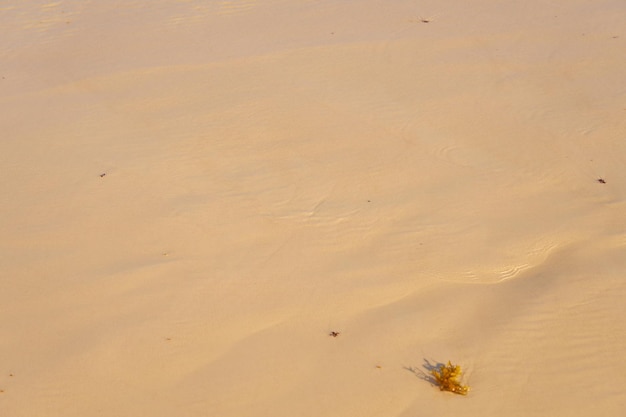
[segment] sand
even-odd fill
[[[626,334],[623,324],[626,277],[626,5],[622,0],[487,1],[164,0],[138,1],[30,0],[0,4],[0,167],[0,416],[218,416],[222,417],[417,416],[622,416],[626,411]],[[424,377],[428,366],[451,361],[462,366],[469,396],[441,392]]]

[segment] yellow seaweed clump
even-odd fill
[[[439,366],[431,370],[431,373],[435,380],[441,391],[447,391],[462,395],[468,395],[469,387],[461,384],[459,380],[462,373],[460,365],[452,365],[450,361],[448,361],[447,365],[440,364]]]

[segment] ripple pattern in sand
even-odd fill
[[[493,255],[482,256],[478,254],[466,253],[464,265],[474,263],[469,268],[462,270],[451,270],[443,274],[439,272],[431,274],[442,280],[454,282],[474,284],[496,284],[516,278],[525,272],[539,266],[548,259],[550,255],[560,245],[555,241],[548,241],[541,239],[525,250],[521,249],[522,245],[509,245],[511,250],[494,250]],[[455,261],[451,264],[461,264]],[[474,259],[472,263],[470,259]]]
[[[252,9],[256,6],[256,0],[226,0],[219,2],[219,14],[237,14],[246,12]]]

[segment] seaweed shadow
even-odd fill
[[[446,365],[435,361],[432,362],[425,358],[424,357],[422,366],[427,372],[419,368],[415,367],[403,367],[414,374],[419,378],[429,383],[434,387],[440,387],[433,375],[433,371],[439,369]]]

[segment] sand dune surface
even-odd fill
[[[493,1],[267,0],[130,0],[122,2],[28,0],[0,5],[0,109],[0,288],[0,416],[44,416],[303,416],[622,416],[626,411],[626,335],[622,322],[626,292],[626,5],[620,0]],[[439,391],[428,377],[428,368],[449,361],[463,366],[467,397]]]

